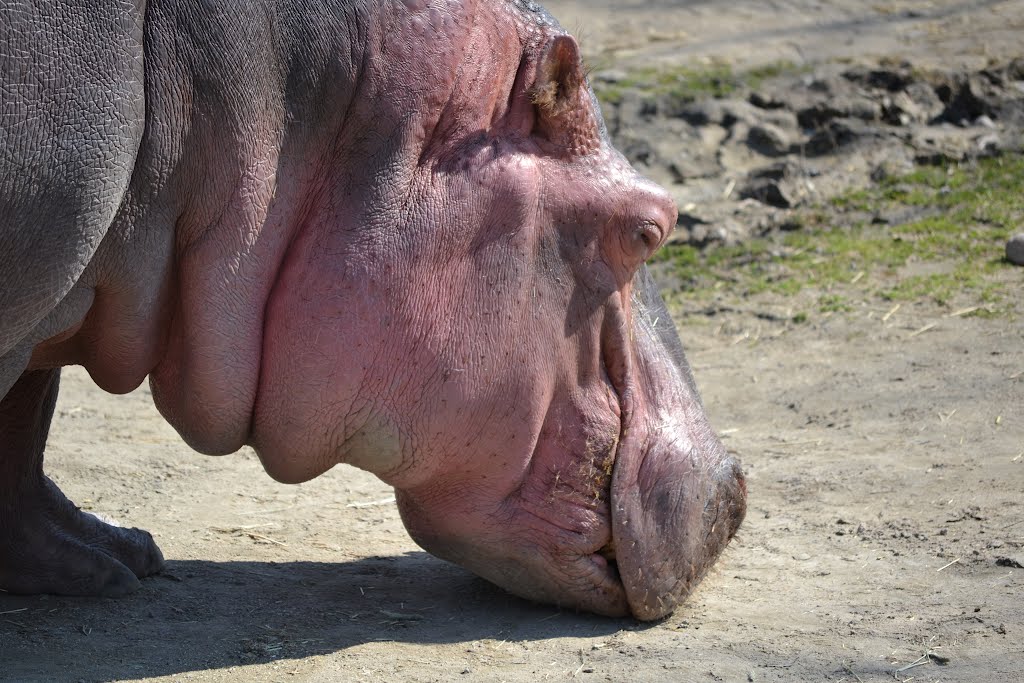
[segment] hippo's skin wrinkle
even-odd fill
[[[43,473],[43,454],[62,365],[82,364],[108,392],[129,392],[148,376],[157,408],[194,449],[214,456],[252,445],[270,475],[283,482],[303,482],[345,461],[393,484],[403,520],[417,543],[526,598],[607,614],[656,620],[686,597],[731,540],[744,515],[746,492],[742,473],[710,427],[668,313],[643,265],[675,226],[676,208],[665,191],[637,175],[611,145],[573,38],[528,0],[241,0],[229,4],[200,0],[0,0],[0,440],[0,588],[9,592],[121,596],[163,565],[162,555],[147,532],[114,527],[77,509]]]

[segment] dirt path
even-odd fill
[[[216,459],[193,454],[157,414],[145,388],[123,398],[103,394],[77,369],[66,370],[48,457],[50,474],[82,507],[152,530],[170,561],[167,574],[145,582],[139,593],[119,601],[0,596],[0,680],[403,681],[471,680],[806,681],[885,681],[923,656],[922,666],[901,671],[899,679],[985,683],[1019,678],[1024,654],[1024,496],[1024,310],[996,319],[949,317],[937,308],[905,306],[883,321],[886,310],[860,309],[801,325],[769,320],[752,305],[716,315],[692,313],[677,320],[712,418],[749,473],[750,510],[739,541],[689,602],[669,620],[653,626],[572,614],[524,603],[418,550],[403,530],[386,485],[345,466],[301,487],[270,481],[251,453]],[[836,56],[867,34],[893,48],[922,25],[939,27],[919,48],[936,60],[970,59],[1024,19],[1024,3],[878,3],[858,19],[858,2],[659,3],[631,1],[627,19],[597,4],[550,3],[569,26],[583,24],[591,46],[613,47],[627,59],[657,58],[680,49],[691,55],[766,54],[795,40],[805,56]],[[827,22],[846,42],[806,28]],[[651,27],[678,36],[639,41]]]
[[[211,460],[189,452],[153,410],[145,389],[123,398],[103,395],[78,370],[67,373],[49,458],[53,475],[71,496],[90,509],[152,529],[171,560],[168,575],[146,582],[139,593],[122,601],[0,598],[1,669],[4,680],[308,680],[511,680],[677,680],[780,681],[890,680],[892,671],[933,650],[942,658],[912,672],[928,680],[971,681],[1011,680],[1020,673],[1024,571],[1007,565],[1024,562],[1024,329],[1001,322],[938,317],[930,310],[910,310],[883,322],[864,311],[813,326],[774,326],[748,314],[682,321],[710,411],[750,473],[751,508],[740,540],[687,606],[656,627],[582,616],[525,604],[417,550],[402,529],[386,486],[347,466],[306,485],[291,488],[268,480],[251,454]],[[909,336],[931,321],[938,325],[922,335]]]
[[[704,0],[551,0],[544,4],[568,27],[580,34],[584,52],[590,56],[610,55],[622,66],[716,60],[747,66],[782,61],[800,64],[836,59],[868,60],[897,55],[928,67],[980,68],[992,57],[1020,56],[1020,37],[1024,28],[1024,2],[1020,0],[888,0],[877,2],[854,0],[736,0],[721,2]]]

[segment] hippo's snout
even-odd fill
[[[691,593],[735,535],[745,515],[747,494],[745,478],[737,461],[727,454],[715,435],[709,430],[691,441],[677,435],[657,435],[654,445],[644,450],[639,443],[623,444],[612,482],[612,511],[615,558],[631,611],[638,620],[653,620],[666,616]]]

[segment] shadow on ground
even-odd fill
[[[588,636],[612,633],[638,624],[629,620],[611,620],[565,612],[520,601],[457,567],[418,552],[339,563],[170,561],[165,574],[144,581],[142,590],[121,600],[77,599],[49,596],[0,596],[0,681],[65,680],[114,681],[300,658],[336,652],[369,642],[389,641],[430,644],[484,640],[540,640],[571,635]]]

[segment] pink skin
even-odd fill
[[[213,209],[196,209],[177,222],[176,273],[146,297],[169,309],[162,330],[122,375],[108,360],[89,368],[107,387],[126,388],[158,356],[151,378],[156,405],[192,446],[206,453],[227,453],[251,443],[271,475],[284,482],[303,482],[344,461],[367,469],[394,486],[407,530],[423,547],[527,598],[607,614],[659,619],[685,598],[726,546],[743,517],[746,493],[741,473],[714,435],[676,354],[669,320],[648,315],[657,295],[637,291],[637,272],[673,229],[677,210],[665,191],[639,177],[609,145],[582,70],[576,43],[557,27],[507,3],[466,0],[388,2],[373,15],[356,98],[338,118],[337,140],[309,146],[310,163],[296,165],[274,148],[274,116],[247,137],[249,166],[223,198],[219,230],[210,230]],[[81,335],[74,346],[80,363],[97,355]],[[36,364],[51,357],[41,349]]]

